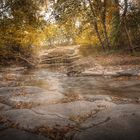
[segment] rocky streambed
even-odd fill
[[[113,77],[99,76],[89,76],[82,75],[69,77],[64,71],[59,71],[49,67],[48,68],[48,63],[33,70],[27,70],[22,67],[17,67],[1,68],[0,71],[0,140],[10,140],[13,136],[15,140],[86,140],[127,140],[139,140],[140,136],[140,81],[138,76]],[[74,63],[76,62],[66,61],[69,63]]]

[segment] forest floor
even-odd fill
[[[119,56],[112,57],[110,56],[90,57],[92,56],[84,57],[79,53],[79,46],[68,47],[59,47],[43,51],[40,55],[40,63],[37,68],[30,70],[23,67],[12,66],[10,67],[0,69],[0,140],[11,140],[11,136],[16,140],[25,140],[29,139],[40,140],[104,140],[139,140],[140,136],[140,82],[139,78],[140,74],[139,63],[139,58],[135,57],[130,58],[129,56],[124,58]],[[130,63],[125,63],[129,61]]]

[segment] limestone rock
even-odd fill
[[[107,111],[99,112],[96,116],[96,117],[88,119],[87,121],[82,124],[81,123],[81,128],[83,131],[76,133],[74,137],[74,140],[97,140],[104,140],[102,139],[109,140],[139,140],[140,136],[140,105],[137,105],[127,104],[125,105],[119,105]]]
[[[50,103],[50,104],[58,101],[62,99],[63,97],[64,99],[64,95],[56,91],[49,91],[41,88],[30,86],[25,86],[23,87],[6,87],[0,88],[0,97],[5,100],[5,102],[9,105],[14,106],[19,103],[24,103],[41,104],[46,104]]]
[[[2,112],[2,116],[11,122],[18,125],[19,127],[20,128],[28,130],[32,130],[43,127],[54,127],[58,125],[61,127],[62,126],[74,125],[75,123],[58,115],[54,114],[48,114],[50,115],[44,114],[43,114],[33,111],[35,110],[23,109],[16,109],[14,110],[7,111],[3,113]]]
[[[83,95],[85,99],[92,101],[100,100],[107,101],[112,101],[111,97],[107,95]]]
[[[6,111],[11,109],[12,107],[9,106],[5,104],[0,103],[0,111]]]
[[[47,91],[43,93],[33,94],[22,95],[14,96],[10,98],[9,97],[9,101],[13,106],[13,104],[15,105],[19,103],[31,103],[35,105],[48,104],[54,103],[62,99],[63,97],[64,99],[64,95],[58,92],[54,91]]]
[[[107,108],[114,107],[115,105],[115,104],[110,102],[104,101],[97,101],[93,102],[85,101],[77,101],[73,102],[67,103],[53,104],[55,105],[40,106],[32,109],[35,111],[42,114],[57,114],[67,118],[79,116],[85,116],[92,113],[96,113],[96,111],[101,109],[102,108]]]
[[[49,140],[49,138],[42,136],[31,133],[28,132],[15,129],[7,129],[1,132],[0,133],[0,139],[3,140],[12,140],[10,139],[19,140]]]

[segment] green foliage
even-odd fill
[[[140,35],[140,6],[138,0],[129,3],[128,0],[123,0],[124,5],[118,0],[100,0],[96,1],[92,0],[48,0],[51,7],[52,14],[54,21],[47,22],[43,19],[45,15],[41,14],[45,12],[47,5],[47,0],[0,0],[0,59],[3,58],[7,60],[11,59],[16,59],[17,56],[22,56],[26,58],[30,58],[33,54],[37,48],[45,44],[49,46],[56,45],[79,44],[89,44],[95,48],[107,50],[116,49],[115,47],[120,48],[126,49],[127,46],[132,51],[135,46],[139,46],[140,40],[139,33]]]
[[[21,55],[26,58],[27,56],[27,58],[31,56],[35,48],[40,45],[43,38],[43,30],[42,30],[44,22],[42,17],[40,13],[41,9],[41,1],[35,0],[36,1],[30,0],[1,0],[0,3],[1,10],[0,15],[0,57],[2,61],[3,59],[1,58],[10,59],[16,59],[17,56]]]
[[[56,20],[59,24],[63,24],[63,25],[69,29],[70,28],[73,33],[75,42],[79,44],[91,44],[94,46],[101,46],[106,49],[122,48],[125,49],[128,47],[131,49],[139,42],[140,38],[139,37],[140,25],[139,10],[140,12],[139,1],[137,0],[136,2],[125,0],[121,1],[117,0],[103,0],[105,1],[100,0],[96,1],[90,0],[59,0],[54,3],[54,11],[55,9],[54,15]],[[74,26],[78,20],[79,24],[80,22],[79,27]],[[67,27],[67,23],[69,26]],[[127,23],[127,25],[124,24]]]

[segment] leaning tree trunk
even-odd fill
[[[97,22],[93,23],[95,31],[96,31],[96,34],[103,49],[105,52],[106,49],[103,42],[99,32],[97,23],[95,23]]]
[[[96,17],[93,6],[92,7],[92,3],[91,0],[88,0],[89,4],[92,14],[93,17],[92,22],[91,22],[94,27],[96,34],[101,45],[101,46],[105,52],[106,49],[101,37],[100,33],[99,32],[98,25]]]
[[[112,35],[112,39],[113,41],[112,42],[113,46],[118,47],[120,45],[121,37],[120,30],[122,29],[120,28],[121,26],[120,11],[119,0],[113,0],[112,3],[113,8],[114,6],[114,10],[112,12],[113,19],[112,20],[112,31],[111,35],[112,33],[111,37]]]
[[[106,10],[107,6],[107,2],[108,1],[104,0],[104,3],[102,8],[103,10],[103,12],[101,12],[101,16],[103,28],[104,35],[107,48],[110,49],[110,45],[111,47],[110,43],[107,30],[106,21],[106,14],[107,10],[106,12],[107,8]]]
[[[127,29],[126,19],[124,19],[124,27],[126,35],[128,40],[130,53],[134,53],[134,49],[132,41],[128,28]]]
[[[124,0],[124,2],[125,6],[124,11],[122,15],[122,21],[125,31],[128,41],[129,45],[130,53],[134,53],[134,49],[131,37],[129,31],[129,29],[127,27],[126,18],[127,20],[126,16],[128,9],[128,0]]]

